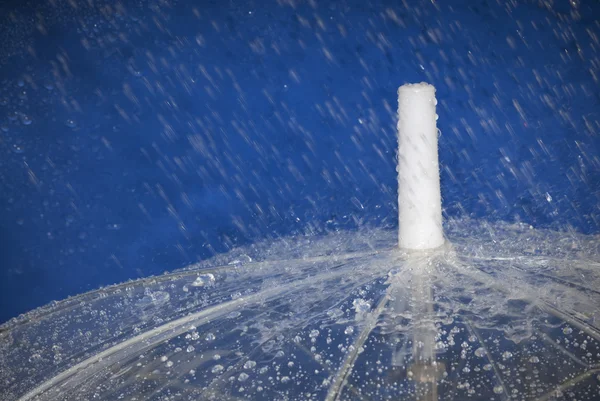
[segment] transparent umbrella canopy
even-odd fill
[[[442,231],[434,89],[427,84],[402,86],[399,92],[399,231],[376,230],[336,233],[322,238],[300,237],[252,246],[178,272],[117,285],[77,296],[36,310],[0,326],[0,397],[4,400],[377,400],[400,399],[435,400],[594,400],[600,398],[600,242],[599,237],[535,229],[525,224],[492,223],[467,219],[445,221]]]

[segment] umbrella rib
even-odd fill
[[[297,344],[296,347],[307,354],[312,359],[313,355],[310,351],[300,344]],[[320,361],[316,361],[322,368],[331,373],[331,369],[326,365]],[[208,389],[212,388],[214,384],[218,381],[222,381],[222,376],[221,378],[215,379],[211,382],[207,388]],[[353,393],[362,399],[362,397],[354,387],[350,386]],[[361,286],[372,281],[372,277],[367,278],[369,279],[360,283]],[[267,341],[265,341],[253,349],[249,354],[250,354],[263,345]],[[238,366],[248,358],[247,355],[244,359],[240,361],[234,366]],[[342,264],[335,267],[340,267],[346,264]],[[270,339],[274,337],[274,335],[268,338]]]
[[[312,358],[313,354],[304,346],[305,345],[299,344],[294,345],[300,350],[306,354],[308,356]],[[362,400],[363,399],[365,399],[363,397],[355,387],[348,383],[348,387],[352,393]],[[317,361],[315,360],[323,369],[329,373],[331,373],[332,369],[321,361]]]
[[[557,391],[562,391],[588,378],[594,374],[600,372],[600,368],[591,370],[585,372],[569,380],[564,382],[559,386],[542,396],[534,400],[536,401],[546,401],[552,399],[556,396]]]
[[[48,306],[41,307],[42,310],[36,310],[35,316],[31,316],[25,315],[15,322],[10,321],[0,325],[0,333],[16,327],[32,324],[58,311],[65,311],[73,308],[79,306],[82,300],[92,300],[96,295],[121,289],[131,285],[131,280],[126,282],[115,284],[97,289],[56,302],[50,309]],[[246,267],[250,265],[254,267],[259,266],[263,266],[267,267],[275,264],[284,263],[309,263],[339,261],[393,252],[393,250],[384,250],[380,251],[374,250],[362,252],[336,254],[335,258],[330,255],[319,256],[286,260],[268,260],[243,264],[242,266]],[[152,281],[161,282],[189,276],[200,273],[212,273],[239,269],[241,265],[221,265],[210,267],[201,267],[198,262],[190,265],[170,273],[157,276],[151,276],[140,279],[137,283]]]
[[[266,340],[254,348],[249,352],[247,356],[246,356],[233,366],[239,366],[243,362],[248,361],[248,355],[251,354],[271,339],[275,337],[275,333]],[[301,344],[296,344],[295,346],[302,351],[306,353],[309,357],[313,358],[313,354]],[[316,361],[323,369],[329,372],[332,370],[321,361]],[[207,386],[207,390],[208,389],[212,388],[214,383],[217,381],[222,381],[222,377],[216,378]],[[373,279],[369,278],[370,279],[365,281],[360,285],[363,285],[371,281]],[[353,391],[357,393],[356,389]],[[264,315],[263,313],[258,316]]]
[[[600,341],[600,333],[598,329],[581,321],[577,318],[572,316],[567,312],[563,312],[555,307],[547,301],[542,299],[529,296],[528,298],[535,303],[546,312],[558,317],[559,318],[564,320],[580,329],[588,334],[598,341]],[[475,266],[476,271],[484,275],[489,276],[489,273]],[[504,292],[507,290],[497,285],[494,288]]]
[[[518,266],[510,265],[509,267],[529,275],[540,276],[547,278],[569,287],[573,287],[590,292],[596,294],[600,294],[600,291],[593,288],[588,287],[582,284],[572,282],[568,280],[541,272],[534,272],[528,271]],[[492,257],[488,258],[476,257],[472,257],[472,259],[487,261],[504,261],[516,262],[521,260],[525,258],[519,257]],[[566,262],[565,260],[557,258],[537,258],[544,260],[553,259],[554,261],[559,263]],[[595,267],[600,268],[600,264],[598,264],[591,262]]]
[[[556,308],[547,301],[536,299],[531,299],[537,303],[540,308],[550,314],[554,315],[563,321],[567,322],[585,332],[598,341],[600,341],[600,333],[598,333],[596,328],[585,323],[574,317],[572,317],[567,313]],[[588,373],[592,374],[593,372],[600,371],[600,369],[594,369],[583,374],[560,386],[559,389],[564,388],[569,384],[574,384],[586,378]],[[537,400],[543,401],[552,397],[552,393],[550,393]],[[578,363],[582,363],[576,357],[566,354],[572,359]],[[487,275],[488,273],[476,267],[479,272]],[[563,353],[568,351],[560,349]],[[588,368],[591,366],[583,364]]]
[[[365,399],[363,397],[353,385],[346,383],[348,387],[353,393],[354,394],[361,399]],[[296,347],[297,347],[304,352],[309,356],[312,358],[313,356],[312,352],[311,352],[305,347],[301,344],[297,344]],[[321,361],[317,361],[322,368],[331,373],[331,369]],[[344,303],[348,297],[346,297],[341,301],[334,305],[335,306],[339,305]],[[371,281],[372,281],[372,278],[369,278],[369,280],[365,281],[360,284],[361,286],[366,284]]]
[[[27,401],[39,396],[54,386],[67,380],[91,366],[96,365],[96,369],[90,375],[94,374],[102,368],[111,364],[116,363],[121,359],[111,360],[113,356],[123,349],[128,349],[127,355],[146,349],[164,339],[172,338],[183,333],[189,329],[188,324],[192,324],[198,320],[207,321],[214,315],[228,311],[245,304],[256,302],[265,298],[274,297],[287,289],[297,288],[310,281],[312,277],[295,283],[291,283],[279,288],[271,288],[263,290],[248,296],[210,307],[172,321],[131,338],[113,346],[69,368],[41,384],[21,397],[20,401]],[[323,274],[327,278],[333,278],[344,275],[343,271],[336,271]]]
[[[581,290],[585,290],[585,292],[589,292],[600,295],[600,291],[587,287],[581,284],[575,283],[564,279],[543,273],[539,272],[530,272],[526,270],[516,266],[510,266],[511,268],[519,271],[529,275],[539,276],[544,277],[561,284],[573,288],[577,288]]]
[[[588,368],[589,366],[590,365],[580,360],[580,359],[570,352],[563,347],[559,346],[556,342],[545,333],[538,330],[536,330],[538,334],[539,335],[549,344],[558,349],[563,354],[571,359],[579,365],[583,367]]]
[[[556,316],[564,320],[570,324],[576,327],[585,332],[592,337],[597,341],[600,341],[600,333],[597,328],[584,322],[579,319],[575,317],[570,315],[568,312],[564,312],[550,304],[548,301],[543,301],[543,305],[539,305],[547,312]]]
[[[503,394],[505,395],[505,399],[507,399],[509,393],[503,381],[500,373],[497,368],[496,363],[492,357],[488,349],[480,335],[471,323],[469,319],[465,317],[464,319],[467,327],[469,331],[473,333],[477,338],[479,342],[486,352],[486,357],[491,364],[498,381],[503,389]]]
[[[346,382],[348,377],[352,371],[353,366],[359,354],[359,350],[362,346],[375,326],[378,319],[390,298],[388,289],[376,308],[374,312],[370,314],[363,329],[360,333],[353,345],[353,350],[349,353],[329,390],[325,400],[330,401],[338,400],[342,389]]]

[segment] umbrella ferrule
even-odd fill
[[[398,163],[397,167],[398,177],[399,247],[405,249],[430,249],[440,247],[444,242],[442,224],[441,199],[438,154],[438,137],[435,90],[432,85],[425,83],[403,85],[398,90]]]

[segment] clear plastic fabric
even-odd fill
[[[446,223],[445,231],[449,240],[444,247],[430,252],[404,253],[395,248],[396,232],[383,230],[331,234],[325,238],[299,237],[243,249],[186,270],[104,288],[40,308],[0,326],[0,398],[4,400],[221,400],[233,399],[278,400],[382,400],[389,399],[452,400],[564,399],[595,400],[600,392],[600,242],[597,236],[537,230],[524,225],[457,220]]]

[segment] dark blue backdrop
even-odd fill
[[[437,87],[443,196],[446,216],[472,216],[479,219],[523,220],[537,227],[568,228],[595,235],[600,232],[599,46],[598,1],[510,1],[261,1],[74,1],[1,3],[0,12],[0,322],[48,302],[105,285],[176,269],[239,245],[299,233],[377,226],[396,227],[395,129],[396,90],[402,83],[428,81]]]

